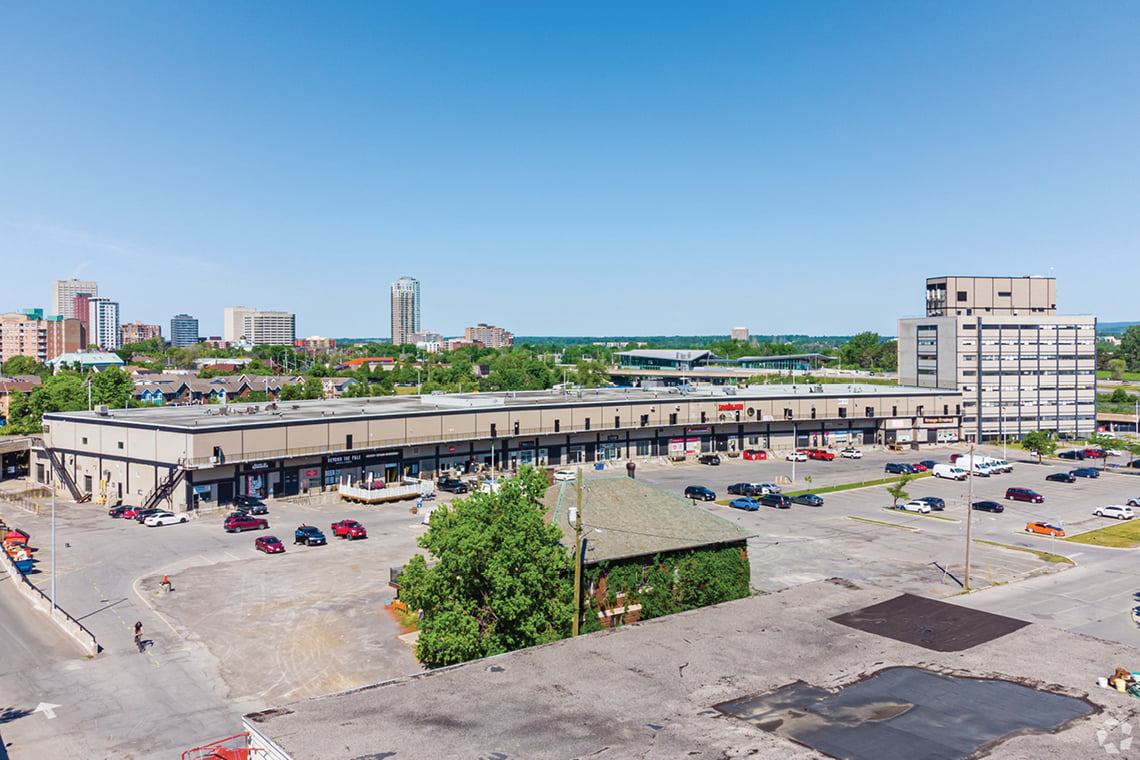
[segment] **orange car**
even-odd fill
[[[1026,532],[1057,537],[1064,537],[1066,534],[1063,528],[1044,522],[1032,522],[1027,524],[1025,528]]]

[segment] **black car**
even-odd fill
[[[928,470],[932,470],[939,463],[934,460],[923,460],[917,463],[924,466]]]
[[[701,455],[698,459],[699,464],[711,465],[721,465],[721,460],[719,455],[713,454]]]
[[[757,499],[761,504],[781,509],[790,509],[792,501],[787,495],[770,493],[761,496]]]
[[[134,515],[134,519],[141,524],[146,518],[164,511],[163,509],[153,508],[149,508],[138,511]]]
[[[975,510],[985,511],[995,513],[1000,513],[1004,512],[1004,507],[1001,503],[993,501],[978,501],[973,503],[972,508]]]
[[[267,514],[268,510],[267,505],[259,498],[251,496],[237,496],[234,500],[235,506],[238,510],[248,514]]]
[[[1057,455],[1059,458],[1073,460],[1083,460],[1085,457],[1082,451],[1078,450],[1062,451]]]
[[[121,505],[117,505],[108,510],[108,516],[112,518],[122,518],[125,511],[129,509],[134,509],[134,507]]]
[[[714,501],[717,495],[709,488],[702,486],[689,486],[685,488],[684,495],[687,498],[705,501]]]
[[[309,546],[322,545],[326,545],[326,539],[323,533],[319,529],[314,526],[303,525],[296,528],[294,539],[294,544],[301,544]]]
[[[884,471],[886,473],[901,474],[908,474],[912,472],[912,468],[908,464],[892,463],[886,463]]]
[[[761,495],[762,490],[750,483],[736,483],[727,487],[727,493],[733,495],[754,496]]]
[[[917,500],[927,503],[930,507],[932,511],[943,511],[945,508],[945,501],[939,497],[928,496],[918,498]]]
[[[1057,473],[1048,474],[1045,479],[1048,481],[1070,483],[1074,482],[1076,478],[1074,475],[1068,472],[1061,472]]]
[[[1091,468],[1080,468],[1070,471],[1070,474],[1076,477],[1095,478],[1099,477],[1100,473],[1097,469]]]
[[[469,491],[468,485],[461,480],[454,478],[442,478],[437,481],[437,487],[441,490],[459,494],[463,494]]]
[[[1140,469],[1140,459],[1135,459],[1127,465],[1128,467],[1132,468],[1136,468]]]
[[[791,502],[809,506],[822,506],[824,502],[822,498],[814,494],[804,494],[790,497]]]

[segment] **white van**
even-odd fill
[[[965,470],[954,464],[936,464],[933,469],[933,476],[940,478],[947,478],[961,481],[966,479],[968,474]]]

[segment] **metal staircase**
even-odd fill
[[[90,499],[90,494],[85,494],[81,492],[73,479],[51,448],[47,447],[43,438],[32,436],[32,448],[46,452],[51,463],[52,468],[59,480],[63,482],[73,500],[77,502],[82,502]]]
[[[158,506],[162,501],[167,499],[173,494],[174,490],[182,480],[186,471],[180,467],[171,470],[168,474],[166,478],[162,481],[144,498],[142,506],[145,509],[154,508]]]

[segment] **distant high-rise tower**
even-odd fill
[[[197,319],[187,314],[178,314],[171,318],[170,325],[170,331],[171,347],[178,348],[191,346],[199,343],[199,324]]]
[[[119,303],[106,298],[98,297],[90,297],[88,301],[88,329],[87,338],[90,343],[109,351],[117,350],[120,346],[120,330]]]
[[[391,321],[392,343],[397,346],[402,344],[411,342],[411,336],[420,331],[420,283],[415,279],[408,277],[402,277],[396,282],[391,284]]]
[[[61,281],[53,281],[52,286],[52,314],[69,319],[85,319],[86,315],[76,315],[74,298],[78,296],[96,297],[98,293],[97,282],[81,281],[74,279]]]
[[[257,310],[249,307],[237,306],[235,307],[226,307],[224,311],[223,332],[223,339],[228,342],[236,342],[251,337],[245,334],[245,317],[253,314]]]

